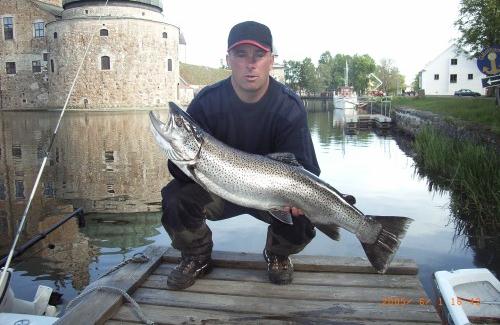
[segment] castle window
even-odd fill
[[[166,32],[163,32],[162,36],[164,37],[162,38],[167,38],[168,36]]]
[[[108,36],[108,30],[106,29],[101,29],[100,32],[100,36]]]
[[[4,39],[7,40],[13,39],[13,17],[4,17],[3,19],[4,35]]]
[[[439,80],[439,74],[434,74],[434,80]]]
[[[9,74],[16,74],[16,66],[15,62],[6,62],[6,73]]]
[[[53,61],[51,58],[50,63],[51,72],[54,73],[54,69],[55,71],[54,66],[54,59]]]
[[[172,59],[168,59],[168,71],[172,71]]]
[[[25,198],[24,191],[24,184],[22,180],[15,180],[15,192],[16,198],[20,199],[24,199]]]
[[[54,198],[55,196],[55,191],[53,182],[50,181],[44,184],[44,191],[43,193],[45,197],[50,198]]]
[[[457,83],[457,74],[450,74],[450,83]]]
[[[455,58],[451,59],[451,65],[457,65],[457,60],[458,59]]]
[[[101,70],[110,70],[110,57],[108,56],[102,56],[101,59]]]
[[[49,54],[47,53],[43,53],[43,61],[47,62],[48,60],[48,58]]]
[[[40,73],[41,71],[41,61],[39,60],[35,61],[32,61],[32,72],[35,73]]]
[[[473,74],[468,74],[468,80],[473,80]]]
[[[6,200],[6,188],[3,180],[0,179],[0,200]]]
[[[36,22],[32,25],[34,25],[34,37],[37,38],[45,37],[45,23],[43,22]]]
[[[57,32],[54,32],[53,34],[53,38],[56,39],[58,38],[58,36]]]

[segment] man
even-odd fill
[[[320,172],[307,124],[306,111],[299,97],[287,88],[269,76],[274,62],[272,51],[272,36],[268,27],[257,22],[247,21],[234,26],[229,33],[228,44],[227,63],[232,71],[232,77],[203,89],[190,104],[187,111],[202,128],[216,138],[230,146],[251,153],[263,155],[279,152],[292,152],[302,166],[318,176]],[[270,281],[276,284],[289,284],[293,277],[293,266],[288,255],[300,252],[315,236],[315,229],[299,208],[289,207],[294,225],[289,225],[275,219],[267,212],[238,206],[207,192],[181,172],[170,160],[168,168],[175,179],[162,190],[163,224],[172,241],[172,246],[182,252],[181,262],[170,274],[167,281],[168,288],[178,290],[191,286],[197,278],[211,271],[211,253],[213,244],[210,230],[204,220],[220,220],[243,214],[249,214],[269,224],[264,256],[268,264],[268,273]]]

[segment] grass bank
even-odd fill
[[[393,107],[406,107],[428,111],[447,117],[473,123],[478,124],[489,129],[495,133],[500,135],[500,108],[495,106],[495,102],[494,98],[488,98],[482,97],[478,98],[460,97],[443,97],[427,96],[422,98],[418,97],[394,97],[393,102]]]
[[[450,190],[452,194],[451,211],[456,218],[459,232],[469,234],[481,231],[496,235],[500,230],[500,167],[500,155],[493,150],[489,150],[486,146],[474,144],[467,141],[458,141],[447,136],[433,127],[426,127],[417,134],[414,145],[417,154],[416,161],[419,173],[424,174],[432,180],[431,188],[442,190]]]

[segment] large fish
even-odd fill
[[[300,166],[295,159],[293,154],[277,153],[265,156],[247,153],[230,147],[219,141],[200,128],[192,118],[174,103],[169,103],[169,120],[164,124],[150,111],[151,129],[157,142],[166,153],[167,157],[187,175],[208,191],[238,205],[268,211],[275,217],[284,222],[291,223],[291,217],[284,207],[299,207],[314,225],[331,237],[335,237],[337,225],[356,235],[360,241],[370,262],[379,273],[385,273],[412,219],[404,217],[368,216],[347,202],[341,194],[331,186]]]

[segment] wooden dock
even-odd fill
[[[167,247],[149,247],[144,253],[150,257],[149,263],[141,264],[129,263],[91,286],[113,286],[127,291],[138,304],[147,318],[159,324],[351,324],[441,324],[440,318],[424,292],[416,275],[418,270],[414,260],[394,260],[386,275],[376,274],[368,262],[362,258],[310,256],[297,255],[292,258],[295,267],[294,280],[290,285],[280,286],[269,283],[266,272],[266,265],[261,254],[213,252],[214,270],[203,279],[199,279],[192,287],[182,291],[171,291],[166,289],[167,276],[177,263],[180,253]],[[60,324],[137,324],[141,321],[134,313],[130,303],[123,303],[122,295],[98,290],[90,293],[60,319]]]
[[[374,127],[378,129],[385,130],[389,129],[391,126],[391,122],[392,122],[391,118],[380,114],[357,114],[359,115],[347,116],[346,115],[345,122],[346,129],[350,130],[367,129],[371,127]]]

